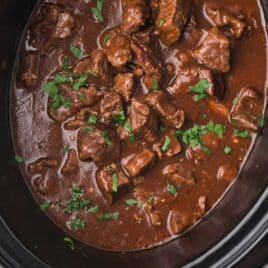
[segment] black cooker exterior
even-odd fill
[[[257,141],[254,149],[241,177],[251,177],[256,179],[256,188],[248,193],[249,198],[248,204],[243,197],[242,193],[240,202],[245,202],[245,207],[239,204],[239,217],[234,217],[228,226],[227,222],[219,231],[218,237],[206,243],[206,231],[198,243],[201,245],[199,252],[192,251],[193,244],[185,247],[186,239],[182,236],[179,242],[174,241],[167,245],[140,253],[114,253],[97,250],[76,242],[76,249],[72,252],[63,242],[64,234],[44,214],[40,212],[27,187],[14,160],[14,155],[11,140],[9,121],[9,91],[13,65],[16,55],[16,51],[21,34],[37,0],[1,0],[0,9],[0,141],[0,266],[9,267],[36,267],[40,268],[47,267],[65,268],[82,267],[130,267],[155,267],[168,268],[177,266],[194,267],[261,267],[268,262],[268,137],[267,117],[265,128]],[[201,227],[212,223],[216,226],[221,226],[213,217],[219,219],[216,212],[200,223]],[[268,11],[268,1],[262,0],[263,9]],[[257,172],[252,167],[257,164],[261,166]],[[224,202],[220,202],[219,207],[224,207]],[[193,227],[192,235],[197,231]],[[232,218],[232,213],[226,215]],[[242,179],[240,185],[244,186]],[[182,239],[185,243],[181,244]]]

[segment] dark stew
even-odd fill
[[[263,126],[263,111],[265,96],[266,64],[266,37],[258,0],[205,1],[201,0],[108,0],[58,0],[51,3],[39,1],[24,33],[19,50],[11,99],[13,136],[18,161],[31,191],[42,208],[58,226],[77,239],[94,246],[111,250],[125,250],[142,249],[162,243],[176,236],[198,221],[219,199],[230,184],[236,178],[258,132]],[[64,240],[70,242],[70,237]]]

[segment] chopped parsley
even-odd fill
[[[86,126],[83,130],[83,132],[87,133],[91,132],[95,130],[95,127],[93,126]]]
[[[106,43],[112,38],[112,35],[110,34],[106,34],[103,39],[103,42]]]
[[[113,172],[112,179],[112,188],[113,192],[117,192],[118,190],[118,176],[116,172],[114,174]]]
[[[177,191],[174,185],[170,184],[168,184],[167,188],[170,193],[175,196],[177,193]]]
[[[88,120],[88,124],[96,124],[98,119],[97,116],[98,115],[93,114],[89,116]]]
[[[109,135],[107,131],[101,131],[101,135],[104,140],[104,141],[108,146],[112,146],[113,144],[112,140],[109,138]]]
[[[62,69],[67,72],[69,71],[69,58],[67,57],[65,57],[63,61]]]
[[[70,49],[71,53],[77,58],[80,59],[84,56],[84,54],[83,50],[79,48],[72,45],[71,44]]]
[[[97,2],[96,7],[92,7],[91,10],[91,11],[95,17],[96,17],[99,22],[102,22],[104,19],[102,14],[103,4],[104,0],[97,0]]]
[[[114,220],[118,219],[120,214],[118,213],[120,212],[116,212],[112,213],[107,213],[101,214],[97,216],[97,219],[102,221],[109,220]]]
[[[159,27],[163,27],[166,22],[164,19],[161,19],[159,22]]]
[[[83,102],[84,102],[86,98],[85,94],[81,93],[80,92],[79,97],[80,101]]]
[[[209,88],[209,81],[206,79],[202,79],[194,86],[190,86],[190,91],[196,93],[198,93],[194,96],[194,100],[197,102],[202,100],[208,97],[208,94],[206,93]]]
[[[150,196],[149,198],[148,196],[147,202],[150,204],[152,204],[154,200],[155,197],[154,196]]]
[[[209,131],[216,134],[221,138],[223,138],[223,137],[225,130],[225,126],[222,126],[224,125],[217,123],[218,124],[214,124],[214,122],[210,121],[207,125],[207,127],[208,131]]]
[[[247,130],[243,131],[237,130],[239,129],[234,129],[234,134],[236,137],[245,138],[249,138],[251,135],[249,131]]]
[[[123,112],[122,110],[119,114],[112,117],[112,121],[116,123],[116,124],[123,125],[124,125],[126,118],[124,110]]]
[[[16,155],[15,157],[15,161],[20,164],[24,163],[25,161],[25,160],[22,156]]]
[[[67,245],[68,243],[68,247],[69,246],[71,250],[74,250],[74,244],[73,240],[69,237],[64,237],[64,241]]]
[[[128,121],[126,121],[124,127],[125,130],[128,134],[130,142],[134,142],[136,139],[135,134],[133,132],[132,126],[130,122]]]
[[[261,130],[264,126],[264,116],[262,115],[261,114],[258,118],[258,125]]]
[[[99,208],[98,206],[95,206],[91,207],[87,210],[89,213],[96,214],[98,212]]]
[[[66,145],[64,145],[63,150],[63,151],[65,154],[69,152],[70,148]]]
[[[88,70],[88,72],[91,76],[96,77],[98,77],[98,74],[95,72],[91,70]]]
[[[171,140],[169,136],[166,136],[165,139],[164,143],[161,148],[162,152],[164,152],[168,151],[169,148],[171,144]]]
[[[76,231],[80,229],[83,229],[85,226],[85,220],[82,219],[78,217],[75,217],[71,219],[70,224],[71,229]]]
[[[239,96],[236,96],[233,100],[233,105],[236,105],[237,104],[239,100]]]
[[[143,207],[143,203],[142,202],[135,199],[129,199],[124,201],[130,206],[134,206]]]
[[[82,87],[86,86],[88,82],[88,78],[85,74],[81,74],[77,81],[73,83],[72,87],[73,87],[74,90],[77,90]]]
[[[158,91],[159,87],[159,84],[157,79],[153,79],[151,89],[152,87],[153,92],[154,92]]]
[[[230,146],[226,146],[224,149],[224,153],[226,154],[230,154],[232,152],[232,148]]]
[[[40,205],[40,209],[43,211],[45,211],[50,208],[51,204],[50,202],[45,202]]]

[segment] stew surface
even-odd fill
[[[52,220],[72,237],[96,247],[112,250],[130,250],[147,248],[164,242],[178,235],[195,223],[210,210],[237,176],[257,134],[263,125],[263,111],[265,96],[266,66],[266,37],[258,1],[252,0],[206,0],[112,0],[57,0],[50,3],[40,0],[24,33],[19,49],[11,98],[11,118],[16,159],[34,196]],[[71,238],[65,238],[66,242],[72,243]]]

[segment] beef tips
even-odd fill
[[[202,42],[199,47],[198,47],[193,51],[193,55],[200,63],[205,65],[215,70],[216,71],[226,73],[230,71],[230,40],[223,34],[222,34],[220,30],[214,27],[208,34]]]
[[[160,91],[156,92],[150,93],[145,96],[145,102],[159,115],[166,126],[173,127],[179,129],[181,128],[184,123],[185,119],[185,117],[184,112],[178,109],[177,109],[172,105],[170,103],[167,98],[167,96],[163,91]]]
[[[50,41],[50,39],[64,39],[71,35],[71,31],[75,24],[74,19],[69,12],[58,6],[54,4],[44,4],[41,8],[36,20],[30,27],[29,35],[30,34],[29,42],[31,46],[36,47],[43,45]]]
[[[117,168],[115,164],[111,164],[107,166],[106,166],[97,172],[96,179],[99,188],[108,204],[111,205],[123,194],[127,192],[131,189],[131,185],[129,180],[125,174],[120,170]]]
[[[149,16],[150,14],[149,5],[146,0],[122,0],[122,9],[123,13],[122,18],[122,28],[125,33],[130,34],[137,31],[140,27],[144,25],[146,20]]]
[[[124,167],[130,176],[134,177],[139,175],[153,164],[155,159],[155,154],[149,150],[148,149],[144,149],[140,152],[135,154],[124,166]]]
[[[197,65],[194,65],[182,68],[179,73],[171,83],[167,89],[168,92],[172,95],[177,96],[181,94],[190,93],[190,87],[196,85],[200,80],[205,79],[209,82],[209,86],[206,93],[211,96],[215,96],[219,99],[223,99],[225,95],[226,90],[225,83],[223,79],[222,75],[214,72],[210,69]]]
[[[138,136],[141,137],[149,142],[153,142],[157,139],[156,138],[157,120],[155,115],[148,105],[144,103],[143,102],[133,98],[131,102],[130,108],[129,111],[129,117],[130,123],[132,127],[132,131]]]
[[[124,35],[120,29],[118,28],[113,28],[113,29],[106,31],[103,36],[102,41],[102,45],[104,49],[104,53],[105,53],[108,59],[108,60],[114,67],[119,68],[124,66],[127,62],[131,61],[132,57],[132,53],[131,49],[130,40],[128,36]]]
[[[112,120],[112,119],[120,114],[123,110],[123,104],[121,96],[116,92],[111,90],[105,93],[103,99],[101,100],[100,107],[100,114],[104,120],[104,121],[108,122]]]
[[[217,175],[217,179],[229,182],[233,181],[236,178],[238,174],[238,169],[232,165],[228,164],[224,164],[226,165],[221,165],[218,170]]]
[[[194,186],[196,183],[194,171],[191,169],[187,169],[182,163],[178,162],[178,163],[167,165],[163,170],[163,175],[168,178],[169,181],[173,184],[177,186],[181,186],[179,185],[184,184],[191,186]]]
[[[244,20],[244,16],[237,16],[225,11],[225,10],[221,9],[217,9],[214,5],[210,3],[206,3],[205,7],[205,11],[208,18],[213,22],[214,26],[221,27],[222,27],[229,30],[233,35],[236,39],[240,39],[244,34],[247,31],[248,27],[247,23]]]
[[[28,165],[28,171],[30,174],[34,174],[41,173],[45,170],[50,169],[56,168],[58,166],[58,162],[55,160],[47,158],[41,158]]]
[[[126,73],[124,74],[117,74],[115,78],[114,79],[114,90],[120,94],[124,100],[125,102],[129,102],[133,94],[134,84],[134,78],[132,73]]]
[[[222,103],[215,100],[210,100],[206,103],[208,103],[208,107],[213,114],[220,116],[223,118],[228,118],[229,113],[228,109],[225,105],[225,104]]]
[[[104,87],[108,87],[112,86],[113,81],[112,80],[111,72],[109,66],[106,55],[101,51],[103,50],[96,49],[91,52],[90,57],[79,60],[73,69],[73,72],[77,74],[81,74],[82,73],[88,75],[90,81],[96,81],[100,86]]]
[[[67,158],[61,170],[61,173],[64,175],[71,174],[77,171],[78,171],[79,165],[78,159],[77,156],[76,150],[72,149],[70,150],[69,150]]]
[[[21,79],[24,83],[26,87],[29,87],[34,86],[37,80],[38,76],[38,66],[37,64],[39,56],[38,55],[36,52],[28,52],[22,59],[21,66],[22,64],[22,68]]]
[[[257,131],[259,128],[258,120],[263,113],[263,100],[262,96],[250,87],[244,87],[240,92],[238,98],[238,102],[234,106],[232,109],[230,117],[232,122],[236,125],[240,127],[249,129],[255,131]]]
[[[187,0],[160,0],[159,5],[159,12],[155,21],[155,25],[160,37],[160,39],[164,44],[168,46],[172,45],[179,39],[184,28],[189,18],[189,10],[191,1]]]
[[[39,194],[49,199],[50,197],[52,198],[58,193],[60,189],[59,185],[59,181],[54,177],[48,176],[39,176],[35,178],[33,178],[32,182],[33,186]]]
[[[79,157],[83,161],[92,160],[98,164],[104,164],[110,161],[117,159],[120,155],[120,145],[116,134],[112,129],[108,128],[103,125],[96,126],[91,126],[83,128],[79,131],[77,140]]]

